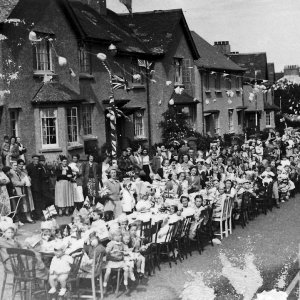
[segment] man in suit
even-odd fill
[[[50,181],[51,173],[46,163],[46,160],[44,155],[40,155],[39,160],[39,161],[41,168],[41,172],[42,176],[41,181],[42,182],[41,193],[42,199],[45,206],[46,207],[50,206],[54,204],[54,189],[51,190],[51,183]]]
[[[44,202],[42,196],[42,170],[41,166],[39,162],[39,155],[35,154],[33,155],[32,156],[32,161],[27,167],[28,176],[31,178],[31,188],[34,204],[35,209],[34,214],[34,216],[37,220],[43,218],[42,210],[44,209]]]

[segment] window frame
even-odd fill
[[[233,109],[228,109],[228,125],[229,133],[234,133],[234,129],[233,114]]]
[[[133,115],[133,120],[134,134],[134,138],[136,139],[145,138],[145,129],[144,114],[144,110],[138,110],[140,111],[136,111]],[[138,114],[141,114],[141,116],[138,116]],[[138,120],[141,123],[137,123]],[[136,128],[139,126],[141,128]],[[136,131],[139,131],[139,134],[137,134],[138,132]]]
[[[66,110],[67,125],[68,143],[69,145],[76,144],[79,142],[79,124],[78,111],[78,107],[74,106],[70,107],[67,107]],[[76,127],[76,133],[75,131],[76,137],[75,141],[74,139],[73,141],[73,136],[74,130],[73,132],[73,127]],[[76,124],[74,125],[71,120],[71,123],[69,123],[69,121],[70,117],[72,121],[74,119],[76,120]],[[73,116],[72,112],[74,109],[76,112],[75,116],[74,114]],[[70,135],[72,136],[72,140],[70,140]],[[71,115],[69,115],[69,110],[71,113]]]
[[[145,74],[144,67],[140,66],[137,58],[132,58],[131,61],[131,67],[130,65],[131,71],[131,81],[133,86],[144,86],[145,84]],[[141,79],[139,80],[133,78],[133,74],[134,76],[135,74],[139,74],[141,77]]]
[[[92,135],[93,133],[92,119],[93,109],[93,105],[89,104],[85,104],[87,105],[82,105],[81,113],[82,115],[82,125],[83,135]],[[86,132],[86,125],[88,123],[85,120],[85,116],[89,115],[88,114],[87,111],[84,111],[88,109],[89,110],[90,122],[87,126],[90,127],[90,133],[88,129]]]
[[[265,121],[266,121],[265,123],[267,128],[272,127],[272,124],[271,126],[272,122],[273,115],[272,113],[274,112],[270,111],[266,111],[265,114]]]
[[[232,88],[232,79],[231,75],[229,75],[224,78],[225,84],[226,91],[227,90],[231,90]]]
[[[215,89],[216,91],[220,91],[221,89],[221,75],[217,73],[216,75],[215,73]]]
[[[34,67],[34,71],[35,73],[46,74],[53,73],[54,71],[54,67],[52,55],[52,46],[49,40],[45,38],[41,38],[43,39],[39,42],[38,42],[33,45],[34,49],[34,63],[35,63]],[[41,57],[44,57],[42,56],[47,56],[47,61],[41,61]],[[41,69],[40,65],[46,66],[44,65],[48,64],[48,68],[42,67]],[[43,45],[44,49],[39,49],[42,48]]]
[[[41,135],[41,140],[42,148],[45,149],[57,148],[59,147],[58,134],[58,109],[56,108],[52,108],[48,107],[50,108],[44,108],[40,109],[40,117]],[[43,116],[43,112],[48,111],[53,109],[54,117],[51,117],[53,119],[55,119],[55,133],[56,143],[54,144],[44,144],[43,127],[43,119],[45,119]],[[50,117],[46,117],[46,119],[50,119],[51,118]]]
[[[19,110],[17,109],[11,109],[9,112],[10,124],[10,128],[11,136],[17,137],[19,134]],[[15,114],[15,118],[12,118],[12,114]],[[14,126],[13,124],[14,121]]]
[[[174,84],[177,85],[183,85],[183,58],[175,57],[173,58],[174,64]]]
[[[210,72],[205,72],[204,75],[204,87],[206,91],[210,91]]]
[[[91,61],[91,56],[86,46],[85,45],[83,46],[78,48],[78,53],[79,67],[80,73],[87,74],[92,74]]]

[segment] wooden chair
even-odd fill
[[[97,294],[101,293],[100,294],[101,299],[103,299],[104,295],[103,294],[103,276],[102,272],[103,268],[103,263],[104,265],[103,259],[105,255],[106,254],[102,253],[97,258],[94,254],[91,272],[80,272],[79,275],[80,278],[87,278],[91,279],[92,294],[90,294],[91,290],[89,289],[78,288],[78,297],[81,298],[97,300]],[[96,279],[99,279],[99,286],[100,290],[98,292],[96,289]]]
[[[12,267],[14,275],[14,279],[13,292],[12,299],[14,300],[17,293],[20,293],[21,299],[22,300],[24,295],[26,300],[26,294],[29,293],[29,300],[40,294],[45,294],[46,299],[48,299],[48,287],[47,289],[48,278],[46,279],[38,278],[36,275],[36,271],[37,259],[35,253],[31,250],[15,248],[8,248],[7,251]],[[38,283],[43,282],[44,289],[40,289]],[[29,285],[29,288],[26,287]]]
[[[183,234],[184,226],[184,221],[186,220],[179,220],[177,223],[176,229],[174,235],[174,236],[172,239],[172,246],[174,250],[177,249],[178,253],[177,257],[179,258],[179,259],[181,263],[183,258],[184,260],[184,244],[183,240],[184,232]]]
[[[226,235],[227,238],[229,234],[232,234],[232,213],[233,209],[234,201],[230,196],[228,199],[228,201],[226,215],[226,226],[227,226],[225,235]]]
[[[192,257],[191,244],[191,240],[189,239],[189,235],[192,222],[193,216],[188,216],[190,217],[186,217],[183,222],[183,226],[181,235],[180,239],[180,243],[182,247],[182,251],[181,251],[185,256],[187,260],[187,258],[188,252]]]
[[[143,245],[145,245],[152,242],[152,219],[150,219],[150,220],[146,222],[142,222],[141,225],[141,231],[140,235],[142,240]]]
[[[213,247],[214,245],[212,241],[212,240],[214,236],[212,225],[213,221],[213,211],[215,206],[213,203],[210,207],[210,205],[206,207],[205,214],[206,212],[207,216],[208,219],[206,223],[203,222],[200,227],[197,228],[198,231],[197,232],[199,238],[201,239],[202,249],[203,251],[204,239],[207,239]]]
[[[161,255],[166,255],[168,259],[168,261],[170,268],[172,267],[171,262],[172,259],[176,265],[177,264],[176,257],[175,259],[175,254],[174,250],[173,243],[172,239],[175,237],[177,225],[178,225],[176,221],[175,223],[168,224],[169,228],[165,238],[164,242],[160,243],[158,253],[159,253],[159,257],[161,257]],[[172,252],[172,256],[170,255]]]
[[[220,215],[218,216],[213,216],[212,220],[219,223],[220,231],[221,232],[217,233],[215,231],[214,235],[220,236],[221,241],[223,239],[223,235],[228,236],[228,232],[227,217],[227,210],[228,202],[228,198],[227,196],[223,202],[222,202]]]
[[[156,266],[159,270],[160,272],[160,263],[159,248],[159,244],[157,243],[157,239],[158,233],[160,229],[163,222],[162,220],[157,222],[156,222],[154,226],[152,226],[152,232],[154,237],[150,246],[150,249],[153,261],[153,270],[155,274],[155,268]]]
[[[247,201],[248,195],[245,193],[243,193],[242,198],[241,204],[240,208],[234,208],[233,213],[234,221],[233,223],[235,228],[236,223],[237,224],[239,224],[244,228],[248,222],[248,213],[246,199]],[[239,217],[237,218],[236,216],[238,215]]]
[[[3,261],[3,259],[1,255],[0,256],[0,260],[2,264],[3,268],[3,278],[1,292],[1,296],[0,300],[3,300],[4,293],[6,285],[9,285],[14,286],[14,280],[15,282],[14,275],[14,274],[12,270],[8,268],[7,262]],[[7,282],[7,278],[10,274],[13,278],[13,283],[9,283]]]

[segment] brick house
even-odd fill
[[[215,136],[233,133],[243,133],[244,116],[243,112],[245,108],[242,87],[242,82],[243,74],[245,70],[223,55],[223,52],[211,45],[196,33],[191,32],[201,58],[194,62],[198,70],[198,75],[200,83],[199,88],[200,97],[202,104],[198,111],[203,114],[202,133]],[[223,43],[223,47],[230,47],[229,42]]]
[[[161,119],[161,113],[167,108],[169,99],[174,95],[174,87],[185,85],[185,92],[181,95],[176,95],[176,109],[189,110],[192,121],[196,120],[196,113],[193,86],[193,60],[199,57],[181,10],[135,14],[129,17],[118,15],[106,8],[106,1],[28,0],[19,0],[8,18],[22,20],[18,26],[5,22],[1,27],[1,31],[9,38],[3,42],[2,61],[6,73],[15,68],[15,75],[9,85],[9,93],[4,96],[0,135],[8,134],[20,136],[29,153],[43,153],[49,161],[54,160],[60,154],[99,152],[99,148],[109,140],[110,132],[106,115],[110,89],[108,73],[96,55],[101,52],[107,54],[107,63],[113,74],[125,77],[129,83],[130,92],[120,89],[115,91],[116,106],[122,111],[122,117],[117,119],[117,128],[119,148],[126,147],[134,140],[144,144],[160,142],[160,129],[158,125]],[[159,22],[168,19],[169,27],[153,32],[153,17]],[[35,33],[38,41],[32,44],[27,37],[30,31]],[[114,57],[109,53],[108,47],[113,43],[118,50]],[[58,63],[59,57],[66,57],[67,65],[62,66]],[[151,69],[144,68],[142,62],[152,62]],[[166,85],[166,81],[172,81],[172,87]],[[152,46],[146,39],[151,35]],[[13,66],[8,65],[13,61]]]
[[[256,82],[259,84],[265,82],[274,83],[275,79],[274,64],[267,62],[267,56],[265,52],[251,53],[246,53],[232,52],[227,54],[229,58],[241,67],[247,69],[244,76],[244,81],[243,85],[245,106],[248,106],[245,110],[245,120],[246,130],[248,134],[252,134],[253,132],[275,127],[275,114],[280,108],[274,104],[274,92],[271,88],[268,91],[260,90],[256,92],[253,101],[250,96],[253,92],[253,86]]]
[[[200,130],[202,122],[202,116],[197,109],[199,102],[196,96],[198,83],[195,82],[194,60],[200,57],[181,8],[173,10],[155,11],[121,15],[123,20],[133,31],[136,36],[154,53],[159,54],[159,58],[155,62],[153,70],[153,79],[157,82],[150,85],[151,120],[152,136],[152,144],[160,142],[161,138],[161,129],[158,125],[162,119],[162,112],[166,111],[170,99],[174,100],[174,106],[178,113],[184,112],[188,115],[190,123],[193,125],[195,130]],[[184,88],[183,94],[175,94],[174,89],[179,86]],[[167,80],[172,84],[166,84]]]

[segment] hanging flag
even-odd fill
[[[132,13],[132,0],[119,0],[119,2],[121,2],[128,10],[131,15]]]
[[[138,65],[141,67],[143,67],[149,70],[150,68],[153,63],[146,60],[144,60],[138,59]]]
[[[128,84],[127,80],[123,77],[116,75],[112,75],[111,77],[113,90],[122,89],[122,87],[125,91],[126,90],[128,86]]]

